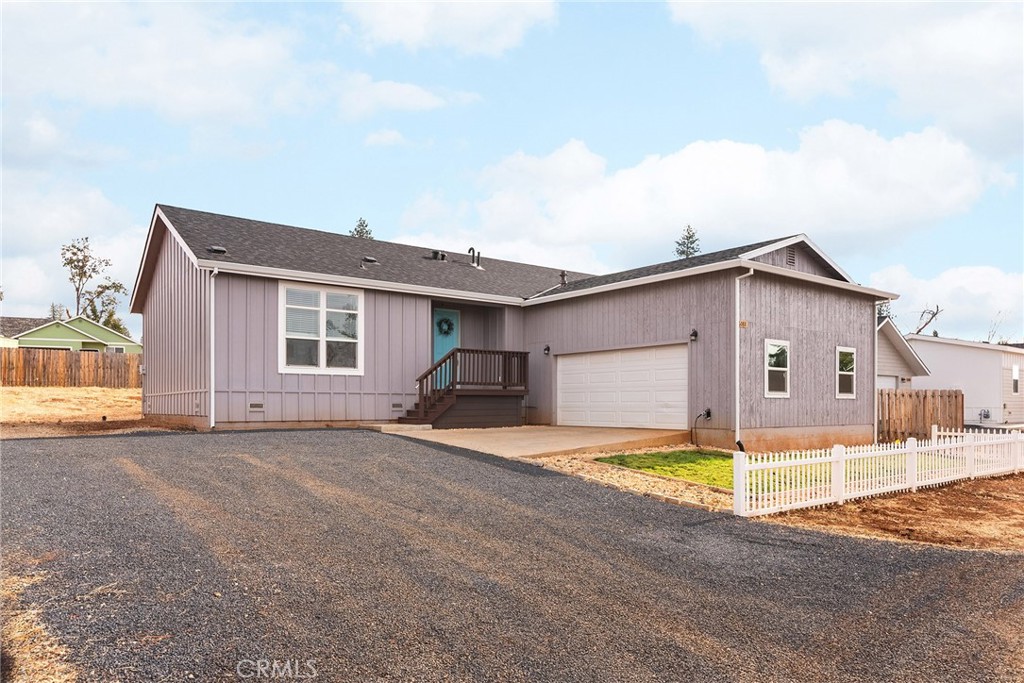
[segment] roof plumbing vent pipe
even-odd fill
[[[468,251],[471,257],[471,265],[480,270],[484,270],[480,263],[482,253],[477,251],[474,247],[470,247]]]

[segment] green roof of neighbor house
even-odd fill
[[[45,346],[57,346],[68,345],[75,349],[83,347],[88,348],[124,347],[125,351],[141,352],[141,344],[102,325],[80,316],[67,320],[49,320],[40,325],[17,334],[14,338],[18,340],[20,346],[40,345]]]
[[[121,334],[101,324],[82,316],[77,317],[64,321],[67,325],[86,333],[95,338],[114,346],[134,345],[141,346],[140,344],[129,337]]]

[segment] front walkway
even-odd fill
[[[677,430],[585,427],[533,426],[500,428],[409,431],[401,431],[401,435],[409,438],[454,446],[508,458],[536,458],[551,455],[596,450],[623,449],[687,443],[688,432]]]

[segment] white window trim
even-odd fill
[[[763,370],[764,394],[764,398],[790,398],[792,362],[792,349],[789,341],[772,339],[764,339]],[[786,384],[786,392],[775,392],[769,391],[769,372],[768,357],[769,345],[784,345],[787,351]],[[780,370],[778,367],[774,370]]]
[[[120,349],[120,353],[125,353],[126,351],[125,346],[121,345],[108,345],[108,350],[112,353],[118,353],[117,349]]]
[[[1011,395],[1020,395],[1020,365],[1014,364],[1011,369]],[[1015,381],[1017,385],[1014,385]]]
[[[278,314],[278,370],[280,374],[331,375],[364,376],[364,354],[366,341],[364,337],[364,318],[365,314],[364,291],[359,289],[313,285],[305,283],[280,280],[278,290],[279,299]],[[300,367],[286,365],[286,289],[297,289],[320,293],[320,325],[325,325],[326,293],[335,293],[355,295],[358,301],[357,312],[356,368]],[[321,363],[326,362],[326,331],[320,330],[318,359]]]
[[[835,389],[835,399],[846,400],[856,399],[857,389],[856,375],[857,365],[857,353],[855,348],[837,346],[834,361]],[[854,369],[852,373],[840,373],[839,366],[840,352],[849,352],[854,354]],[[853,382],[853,390],[852,394],[841,394],[839,387],[839,379],[841,374],[851,375]]]

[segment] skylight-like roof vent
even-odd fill
[[[207,247],[207,252],[220,255],[226,254],[226,248],[221,246],[213,245]]]

